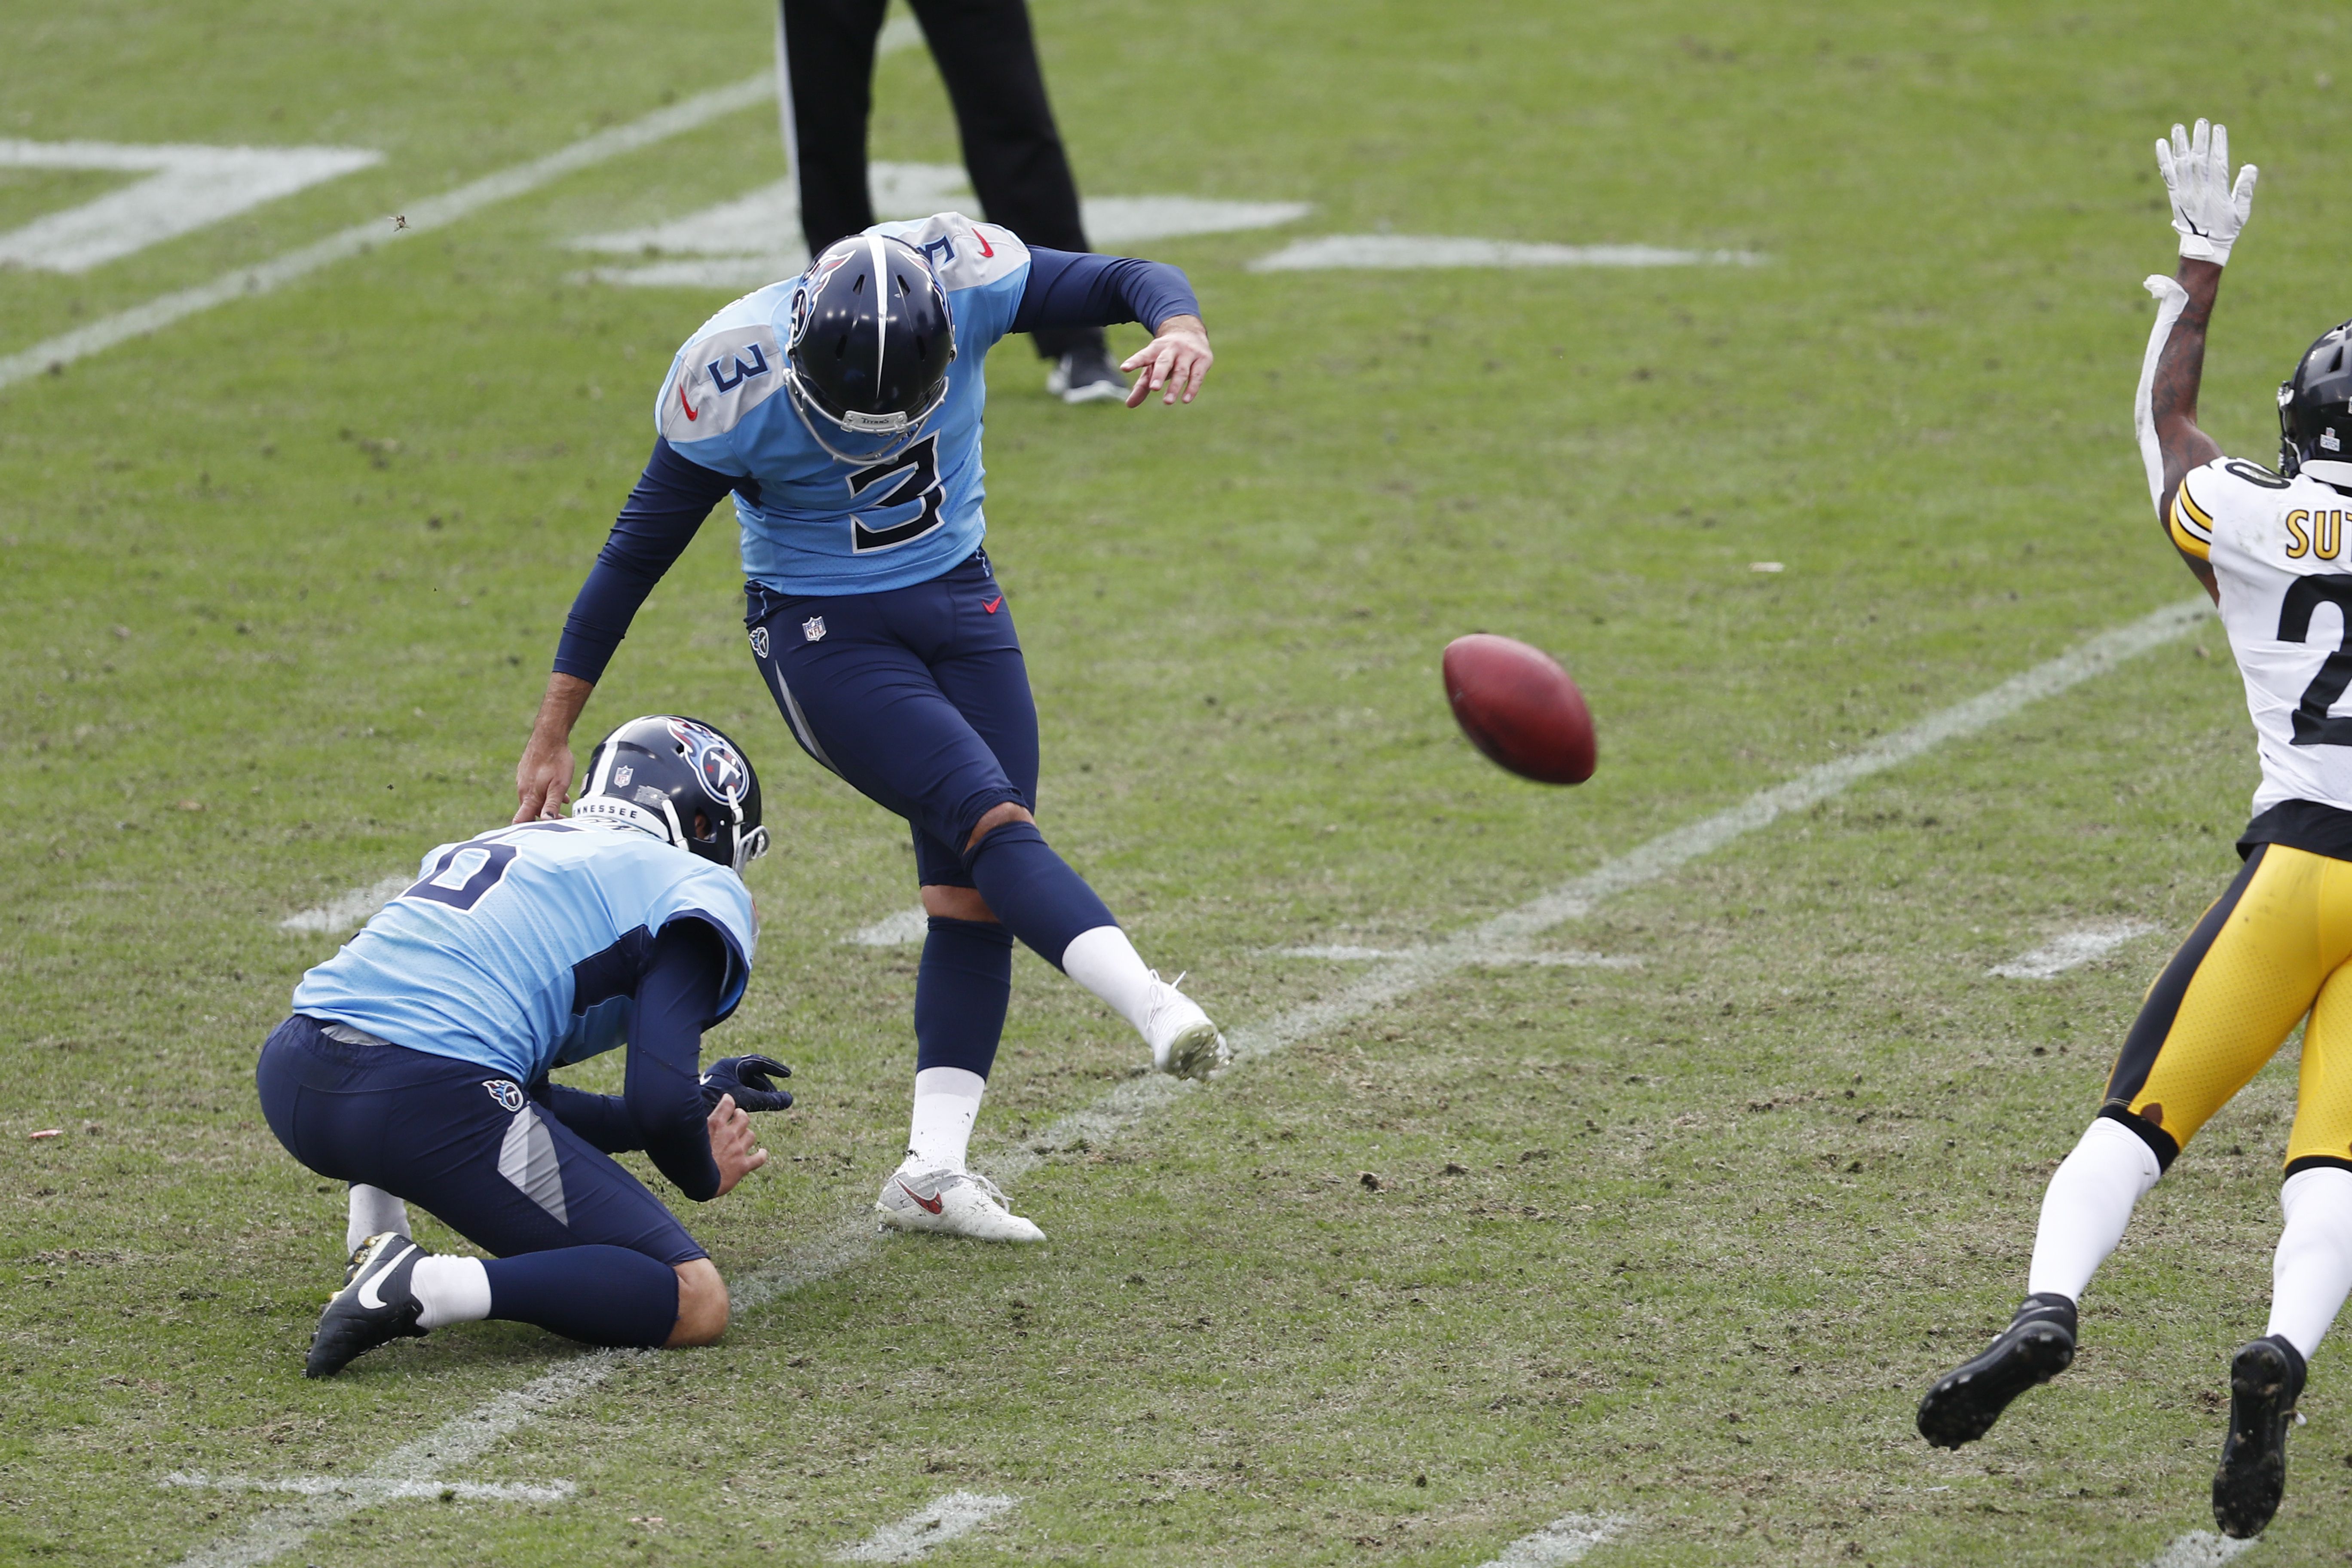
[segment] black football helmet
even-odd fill
[[[924,252],[900,239],[866,233],[836,242],[811,263],[796,300],[783,380],[804,416],[811,414],[856,437],[910,437],[946,398],[949,370],[956,355],[949,301]]]
[[[572,816],[625,823],[738,873],[769,847],[756,774],[740,749],[715,727],[681,716],[656,715],[629,720],[599,742],[589,760],[587,779]]]
[[[2303,356],[2291,378],[2278,388],[2278,407],[2282,436],[2280,469],[2290,478],[2301,473],[2339,488],[2352,489],[2352,321],[2344,322],[2324,333]]]

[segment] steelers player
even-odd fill
[[[2226,130],[2202,122],[2156,145],[2181,243],[2177,281],[2149,280],[2164,301],[2143,383],[2140,425],[2158,513],[2171,544],[2215,600],[2245,687],[2263,771],[2237,877],[2197,924],[2152,987],[2116,1060],[2099,1114],[2047,1187],[2023,1306],[1988,1351],[1937,1381],[1919,1406],[1918,1427],[1930,1443],[1955,1447],[1983,1436],[2012,1398],[2067,1367],[2074,1352],[2080,1292],[2118,1241],[2134,1207],[2200,1127],[2259,1070],[2306,1014],[2297,1111],[2285,1153],[2282,1233],[2267,1332],[2234,1354],[2230,1422],[2211,1493],[2217,1523],[2230,1537],[2251,1538],[2267,1526],[2284,1495],[2285,1439],[2311,1357],[2352,1289],[2352,704],[2344,703],[2352,663],[2352,321],[2323,334],[2280,388],[2281,472],[2224,456],[2195,422],[2207,325],[2231,247],[2249,214],[2257,172],[2248,165],[2230,183]]]

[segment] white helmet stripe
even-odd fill
[[[876,305],[877,335],[876,398],[878,402],[882,395],[884,368],[887,340],[888,292],[885,242],[879,235],[868,235],[877,290]]]

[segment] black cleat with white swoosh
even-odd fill
[[[371,1237],[352,1254],[344,1285],[330,1300],[316,1329],[306,1361],[305,1375],[318,1379],[333,1375],[358,1355],[400,1337],[421,1337],[428,1331],[415,1325],[423,1306],[409,1285],[416,1261],[430,1255],[404,1235],[385,1233]]]

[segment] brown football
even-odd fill
[[[1481,633],[1458,637],[1445,647],[1443,661],[1444,681],[1453,713],[1474,746],[1501,767],[1532,781],[1575,785],[1590,778],[1596,766],[1596,736],[1583,695],[1560,664],[1540,649],[1506,637]]]

